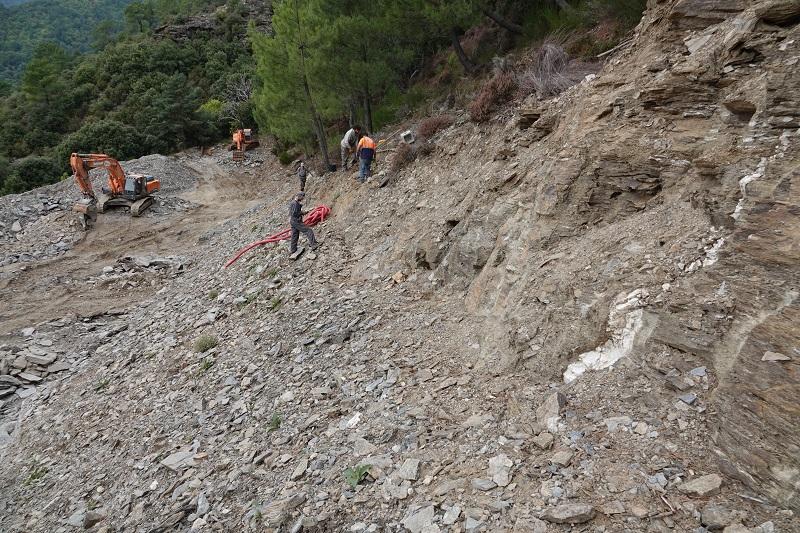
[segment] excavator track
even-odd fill
[[[130,212],[131,216],[138,217],[145,211],[153,204],[153,199],[151,196],[147,196],[136,201],[131,204],[130,208]]]
[[[118,207],[129,207],[131,216],[138,217],[144,212],[153,204],[154,200],[152,196],[147,196],[135,201],[120,197],[113,198],[106,196],[99,196],[97,204],[97,210],[99,213],[103,213],[111,208]]]

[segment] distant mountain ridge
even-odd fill
[[[124,9],[133,0],[98,0],[91,2],[80,0],[1,0],[0,14],[0,80],[17,80],[38,45],[44,42],[54,42],[71,52],[84,52],[90,49],[93,38],[92,31],[97,24],[105,20],[122,21]]]

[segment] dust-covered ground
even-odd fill
[[[417,161],[394,173],[381,156],[375,178],[361,186],[346,172],[309,177],[307,206],[329,205],[334,216],[315,229],[323,247],[292,262],[283,243],[254,250],[228,269],[221,267],[240,247],[286,226],[286,205],[298,186],[294,177],[263,151],[244,166],[229,165],[221,156],[181,155],[162,166],[191,177],[163,196],[180,200],[137,221],[109,213],[85,236],[69,225],[67,212],[44,214],[7,238],[8,256],[27,246],[32,259],[2,266],[3,336],[0,363],[0,531],[241,531],[698,532],[796,532],[798,300],[798,87],[798,11],[788,2],[717,3],[672,0],[651,5],[631,44],[614,54],[596,77],[590,76],[557,98],[541,101],[532,96],[479,125],[462,108],[447,109],[452,124],[429,138]],[[58,196],[58,187],[32,192],[8,209],[47,209]],[[74,247],[57,254],[33,255],[63,233]],[[391,135],[381,148],[389,155],[399,141]]]

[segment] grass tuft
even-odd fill
[[[208,335],[203,335],[195,340],[193,348],[196,353],[204,353],[218,345],[218,340],[216,337]]]

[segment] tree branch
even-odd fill
[[[481,10],[483,14],[498,24],[498,25],[514,34],[520,35],[523,31],[521,26],[510,21],[504,18],[498,13],[494,11],[487,8],[482,8]]]

